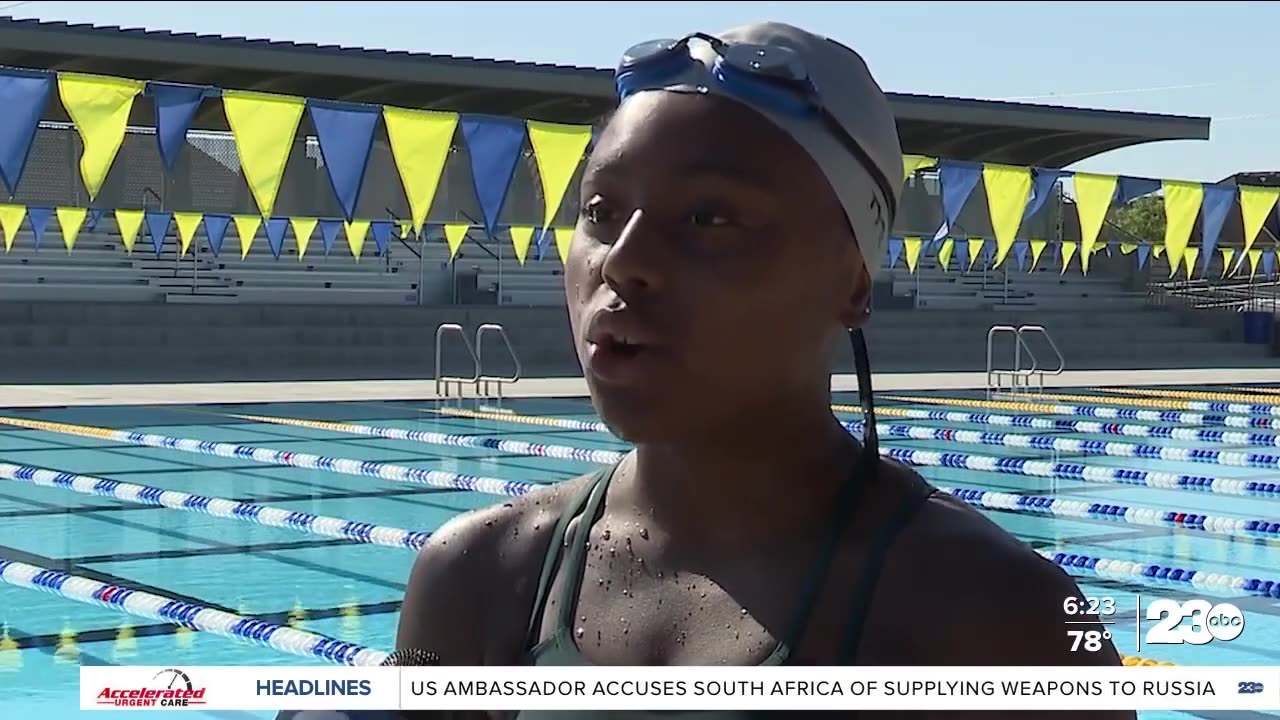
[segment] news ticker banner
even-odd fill
[[[1270,667],[765,667],[410,667],[403,668],[82,666],[79,704],[82,710],[225,710],[248,711],[313,710],[739,710],[1093,710],[1110,709],[1206,711],[1210,710],[1280,710],[1280,666]]]

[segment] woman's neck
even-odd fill
[[[827,525],[837,493],[852,477],[862,447],[828,411],[805,420],[797,418],[756,424],[756,432],[718,433],[716,437],[703,437],[680,443],[642,443],[620,469],[620,480],[611,491],[611,504],[619,511],[645,517],[666,532],[691,542],[738,542],[814,533]]]

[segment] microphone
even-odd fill
[[[409,714],[394,710],[366,710],[348,711],[326,710],[307,710],[305,711],[280,711],[274,720],[408,720]],[[393,652],[378,666],[383,667],[419,667],[440,665],[441,659],[437,653],[417,648],[405,648]],[[414,717],[427,717],[426,713],[415,713]]]

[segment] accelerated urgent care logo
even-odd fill
[[[205,704],[206,687],[194,685],[186,673],[177,669],[165,669],[156,674],[150,681],[140,686],[113,687],[109,686],[100,691],[96,698],[97,704],[132,708],[161,707],[185,707]]]

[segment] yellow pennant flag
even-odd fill
[[[921,250],[922,240],[918,237],[909,237],[904,239],[904,246],[907,264],[911,274],[915,274]]]
[[[946,238],[938,254],[939,262],[944,272],[949,271],[949,265],[953,250],[954,242],[952,238]]]
[[[1258,249],[1250,249],[1247,253],[1251,268],[1250,275],[1251,277],[1256,274],[1259,262],[1262,255],[1262,250]]]
[[[224,90],[222,96],[225,115],[234,137],[242,170],[261,215],[265,217],[272,214],[287,162],[305,104],[305,99],[290,96],[231,90]]]
[[[560,206],[574,173],[581,161],[591,138],[590,126],[527,121],[528,132],[537,165],[543,191],[544,209],[543,230],[549,227]]]
[[[1188,280],[1192,278],[1195,263],[1199,254],[1199,247],[1187,247],[1184,251],[1184,256],[1185,272]]]
[[[912,177],[919,170],[935,167],[938,163],[938,159],[934,157],[915,155],[903,155],[904,177],[904,182]]]
[[[17,234],[25,217],[26,211],[25,206],[12,204],[0,204],[0,227],[3,231],[5,248],[5,253],[10,252]]]
[[[1122,243],[1118,246],[1122,255],[1126,255],[1134,253],[1137,249],[1138,245],[1131,243]]]
[[[261,216],[247,215],[234,215],[233,219],[239,237],[242,256],[242,260],[247,257],[262,221]]]
[[[443,226],[447,244],[449,248],[451,261],[456,256],[471,226],[465,223],[454,223]]]
[[[568,256],[574,237],[576,228],[572,227],[561,227],[554,230],[554,237],[560,258],[563,264],[567,263]]]
[[[115,217],[120,236],[127,253],[131,254],[144,220],[144,210],[132,210],[116,209]]]
[[[1239,202],[1241,206],[1244,242],[1243,251],[1248,253],[1265,222],[1272,212],[1280,196],[1280,188],[1273,188],[1250,186],[1239,186]]]
[[[145,85],[142,81],[102,76],[59,72],[57,76],[60,99],[82,139],[83,149],[80,161],[81,176],[90,201],[95,200],[103,184],[122,144],[129,116],[135,97],[141,93]]]
[[[398,226],[399,228],[399,235],[400,239],[408,239],[411,227],[411,223],[405,222],[400,222]]]
[[[203,213],[195,212],[175,212],[174,217],[178,230],[180,241],[180,255],[184,257],[188,250],[195,236],[196,231],[203,219]]]
[[[55,212],[68,254],[72,252],[74,245],[88,212],[86,208],[66,207],[57,207]]]
[[[1161,258],[1164,254],[1165,250],[1165,246],[1161,245],[1152,245],[1152,253],[1155,258]]]
[[[1077,250],[1077,242],[1065,241],[1061,245],[1062,268],[1059,275],[1065,274],[1068,267]]]
[[[1029,242],[1032,255],[1032,263],[1029,272],[1033,271],[1037,266],[1043,251],[1047,245],[1047,241],[1043,240],[1033,240]]]
[[[529,247],[531,243],[534,228],[529,226],[514,226],[509,229],[511,236],[513,249],[517,259],[522,266],[525,262]]]
[[[983,180],[988,202],[991,224],[996,244],[996,254],[994,267],[999,267],[1005,260],[1016,239],[1032,187],[1031,171],[1029,167],[986,163],[983,167]]]
[[[1192,229],[1200,209],[1204,191],[1202,183],[1185,181],[1162,180],[1166,218],[1166,224],[1164,244],[1170,259],[1172,277],[1177,271],[1177,258],[1183,258],[1189,241]]]
[[[1230,271],[1231,260],[1234,258],[1235,248],[1221,248],[1220,251],[1223,258],[1223,268],[1221,277],[1225,278]]]
[[[1077,173],[1072,177],[1081,235],[1082,260],[1082,270],[1087,273],[1090,257],[1115,193],[1118,177],[1111,175],[1102,175],[1087,173]]]
[[[415,233],[420,233],[430,210],[451,148],[459,119],[458,113],[384,107],[383,115],[393,156],[411,211],[411,222]]]
[[[361,257],[363,248],[366,241],[368,232],[371,224],[369,220],[360,220],[358,219],[348,223],[344,222],[345,233],[349,249],[356,262],[359,262]]]
[[[970,238],[967,243],[968,269],[972,270],[973,267],[984,246],[984,240],[980,238]]]
[[[311,237],[318,223],[317,218],[295,217],[291,217],[290,222],[296,243],[298,254],[298,260],[301,262],[308,248]]]

